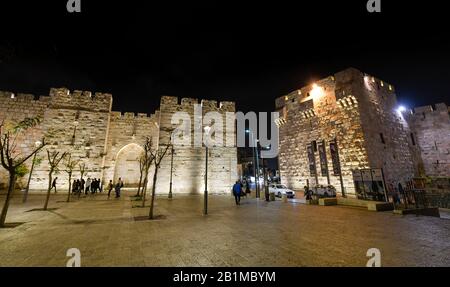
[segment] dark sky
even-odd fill
[[[0,90],[48,95],[49,88],[63,86],[74,89],[108,92],[113,93],[115,110],[151,113],[158,106],[160,95],[167,95],[236,101],[240,110],[273,111],[275,98],[350,66],[357,68],[395,85],[399,100],[409,107],[440,102],[450,102],[450,65],[449,22],[442,1],[391,1],[381,0],[383,13],[371,14],[366,11],[366,0],[354,1],[314,1],[311,5],[299,0],[295,5],[276,1],[137,1],[106,1],[82,0],[82,14],[69,14],[66,10],[66,0],[54,1],[1,1],[0,10]]]

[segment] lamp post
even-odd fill
[[[171,199],[172,199],[172,186],[173,170],[173,161],[174,149],[172,141],[171,142],[171,159],[170,176],[170,182],[168,198]],[[172,140],[172,137],[171,138]]]
[[[252,130],[246,129],[246,133],[250,134],[251,136],[251,141],[253,142],[254,146],[252,150],[253,151],[254,161],[254,167],[255,187],[255,196],[256,198],[260,198],[259,181],[259,166],[258,157],[259,159],[257,146],[258,140],[256,139],[255,138]]]
[[[266,167],[264,163],[265,163],[264,159],[261,154],[262,165],[263,167],[263,174],[264,180],[263,180],[265,196],[266,201],[270,201],[269,188],[268,189],[267,176],[267,171]],[[264,148],[262,149],[268,149],[266,148],[268,147]]]
[[[205,126],[204,128],[206,139],[204,143],[206,148],[205,151],[206,151],[205,158],[205,174],[204,183],[205,187],[204,192],[204,205],[203,214],[207,216],[208,210],[207,211],[208,206],[208,192],[207,187],[208,181],[207,183],[208,175],[208,147],[207,138],[209,134],[211,128],[209,126]]]
[[[28,193],[29,191],[29,187],[32,175],[32,173],[34,168],[37,155],[38,152],[36,152],[33,157],[32,162],[32,163],[26,188],[23,199],[23,203],[25,203],[27,200]],[[36,141],[35,143],[35,147],[38,148],[42,143],[40,141]]]

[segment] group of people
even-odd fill
[[[93,179],[89,178],[85,181],[82,177],[81,179],[74,179],[72,186],[72,193],[80,195],[84,192],[85,195],[92,194],[96,194],[97,192],[101,193],[103,190],[103,186],[100,179],[95,178]],[[107,187],[108,191],[108,197],[110,197],[111,192],[114,188],[116,194],[116,198],[120,197],[121,188],[124,186],[123,182],[120,177],[115,185],[111,179]],[[55,187],[54,187],[56,192],[56,186]],[[56,184],[54,181],[55,186]]]
[[[73,181],[72,188],[72,192],[74,193],[78,193],[80,194],[84,192],[86,196],[89,193],[94,194],[98,192],[102,192],[103,188],[100,179],[95,178],[93,179],[89,178],[85,181],[82,177],[81,179],[77,179]]]
[[[121,178],[119,177],[118,181],[114,184],[112,180],[110,180],[107,187],[108,189],[108,197],[109,199],[112,190],[114,189],[116,195],[115,198],[119,198],[120,197],[121,189],[124,185],[124,184]]]
[[[232,192],[235,198],[236,205],[240,205],[240,200],[241,196],[245,196],[246,197],[251,191],[250,192],[250,187],[248,182],[246,182],[245,187],[245,193],[244,190],[244,185],[242,181],[239,180],[233,185]]]

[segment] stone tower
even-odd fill
[[[340,169],[346,194],[355,197],[355,190],[352,173],[353,170],[372,168],[383,169],[386,183],[410,180],[416,173],[415,155],[419,154],[417,147],[413,145],[410,136],[410,129],[402,115],[397,112],[397,102],[394,87],[390,84],[353,68],[349,68],[293,92],[276,100],[276,107],[280,114],[280,149],[279,158],[282,181],[290,187],[296,189],[302,189],[306,184],[333,185],[340,191],[340,179],[338,175]],[[339,160],[336,159],[335,146],[337,147]]]

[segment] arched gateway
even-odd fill
[[[116,157],[114,175],[114,182],[118,182],[117,181],[119,177],[123,180],[126,187],[137,187],[139,182],[140,173],[139,166],[139,158],[143,152],[143,148],[139,145],[134,143],[132,143],[125,146],[119,150]]]

